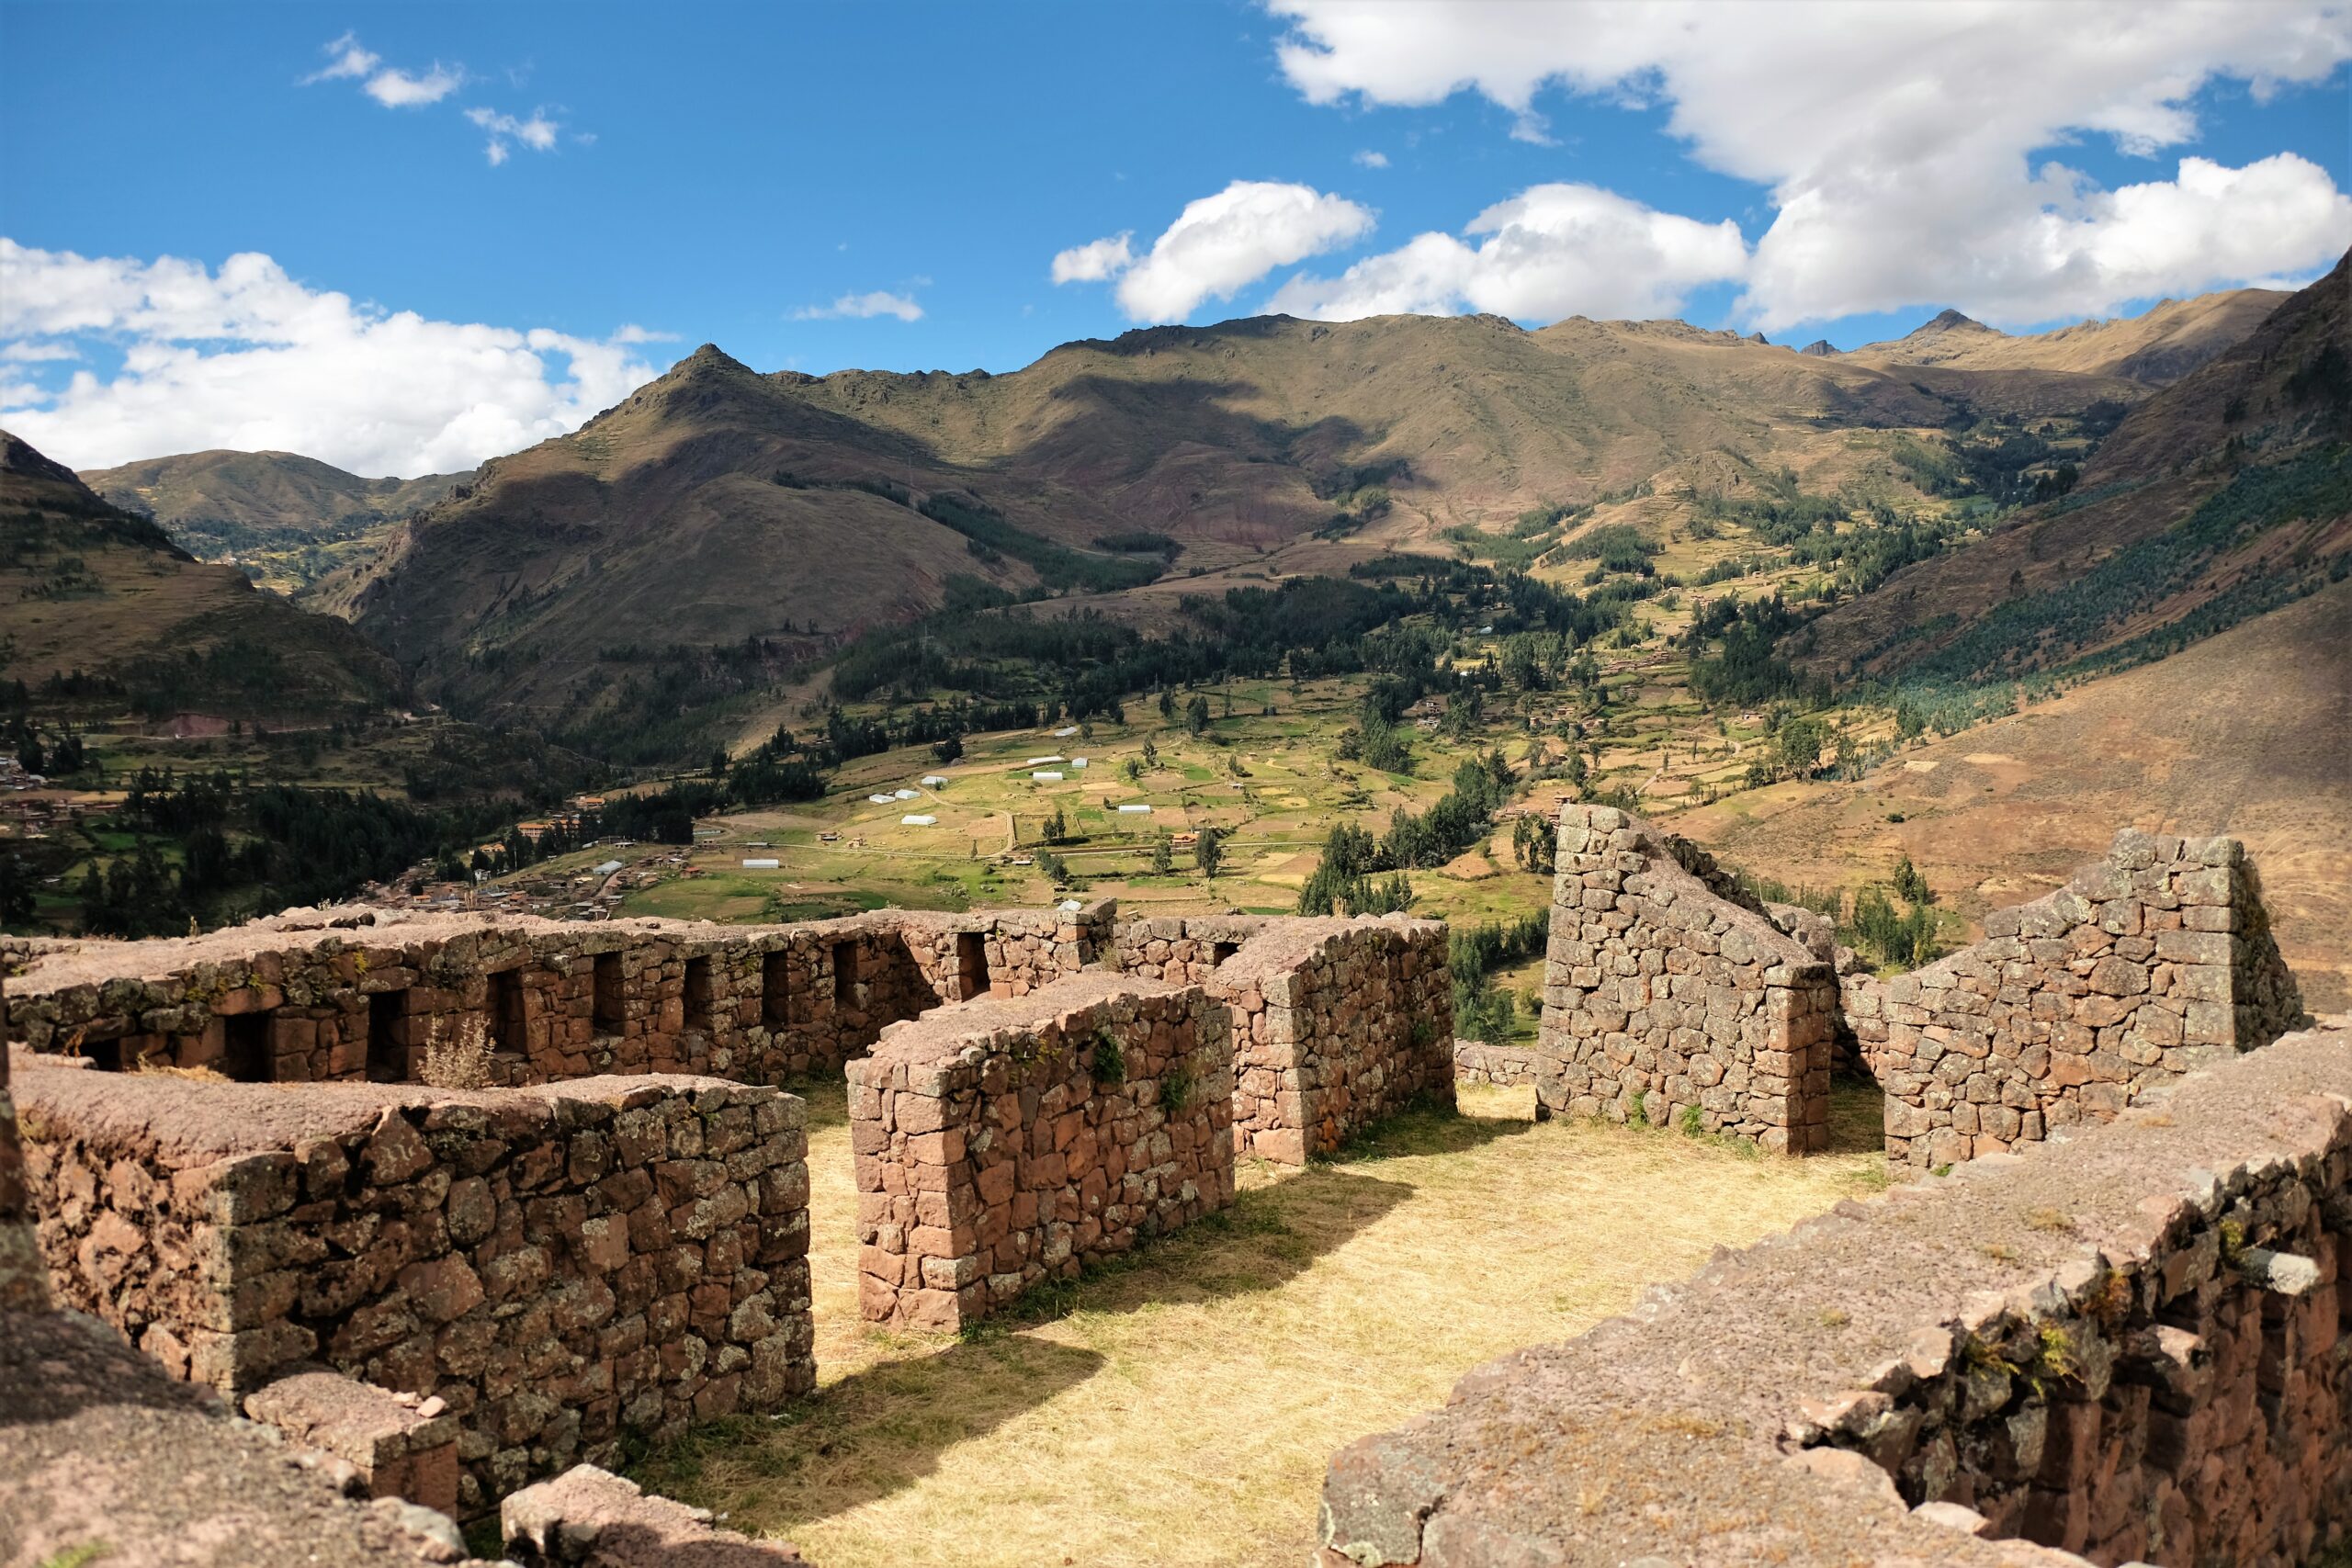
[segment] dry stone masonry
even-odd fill
[[[1228,1011],[1203,989],[1104,974],[1076,976],[1026,996],[945,1010],[888,1032],[871,1055],[850,1065],[850,1112],[860,1202],[861,1305],[865,1318],[926,1329],[956,1329],[1001,1308],[1040,1280],[1075,1276],[1085,1263],[1127,1251],[1140,1239],[1177,1229],[1228,1203],[1233,1194],[1233,1069]]]
[[[61,1302],[109,1322],[173,1373],[240,1395],[311,1359],[382,1388],[439,1400],[459,1425],[460,1506],[470,1515],[533,1477],[616,1452],[622,1433],[674,1434],[691,1420],[775,1407],[813,1387],[803,1103],[776,1090],[687,1077],[594,1077],[559,1087],[462,1093],[361,1084],[254,1086],[76,1069],[20,1054],[16,1063],[43,1253]]]
[[[2310,1562],[2352,1528],[2352,1035],[2337,1030],[2300,1033],[2182,1077],[2168,1092],[2024,1159],[1995,1154],[1718,1258],[1684,1285],[1651,1289],[1637,1310],[1567,1343],[1517,1352],[1464,1377],[1446,1408],[1340,1450],[1328,1475],[1321,1530],[1326,1568],[1704,1562],[2263,1565]]]
[[[0,1044],[0,1312],[40,1311],[50,1305],[46,1269],[36,1240],[16,1108],[9,1089],[8,1051]]]
[[[1732,1135],[1776,1151],[1802,1153],[1827,1146],[1828,1088],[1838,996],[1833,967],[1750,905],[1702,852],[1630,815],[1609,807],[1567,804],[1561,810],[1536,1078],[1540,1113],[1571,1113]]]
[[[1917,972],[1881,981],[1860,972],[1845,976],[1843,1003],[1864,1065],[1886,1093],[1885,1133],[1889,1160],[1917,1170],[2042,1140],[2054,1128],[2110,1119],[2153,1088],[2175,1080],[2210,1056],[2259,1047],[2302,1021],[2299,993],[2270,933],[2255,872],[2236,840],[2160,837],[2128,829],[2118,834],[2107,856],[2042,899],[1988,917],[1986,940]]]
[[[537,919],[405,915],[358,908],[297,915],[175,942],[49,943],[30,955],[10,1001],[9,1035],[38,1051],[80,1055],[109,1069],[151,1065],[209,1069],[242,1082],[415,1081],[431,1046],[474,1037],[492,1047],[492,1080],[506,1086],[553,1082],[601,1073],[691,1072],[769,1083],[838,1068],[894,1022],[972,996],[1017,996],[1097,962],[1111,942],[1109,903],[1070,910],[986,912],[957,916],[891,911],[795,926],[750,928],[653,920],[573,924]]]
[[[1118,961],[1129,975],[1202,985],[1231,1010],[1236,1085],[1233,1127],[1237,1156],[1294,1165],[1340,1147],[1351,1134],[1411,1104],[1453,1108],[1452,997],[1443,923],[1393,916],[1354,919],[1228,917],[1148,918],[1118,928]]]

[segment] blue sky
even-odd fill
[[[2131,7],[2029,7],[1985,21],[1930,5],[1891,15],[1703,7],[1607,37],[1569,7],[1396,5],[1351,13],[1333,0],[1124,5],[718,6],[51,5],[0,2],[0,233],[13,243],[0,301],[0,401],[10,425],[83,467],[197,445],[293,445],[357,467],[455,466],[565,428],[704,339],[760,368],[1017,368],[1057,343],[1162,319],[1213,321],[1280,303],[1300,314],[1494,308],[1533,324],[1568,313],[1665,315],[1847,346],[1903,332],[1948,303],[2016,329],[2230,283],[2307,278],[2352,240],[2344,12],[2320,6],[2235,6],[2135,33]],[[1125,234],[1125,266],[1056,284],[1056,255]],[[276,265],[231,291],[220,269],[243,252]],[[380,410],[334,369],[382,382]],[[414,312],[415,332],[383,331],[385,312]],[[158,276],[167,256],[203,271]]]

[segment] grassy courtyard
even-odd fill
[[[1439,1404],[1464,1371],[1519,1346],[1567,1337],[1631,1305],[1643,1284],[1688,1275],[1718,1243],[1737,1246],[1884,1184],[1874,1096],[1840,1094],[1835,1152],[1796,1161],[1666,1133],[1532,1119],[1532,1090],[1464,1090],[1462,1116],[1407,1115],[1342,1157],[1297,1171],[1248,1167],[1231,1210],[961,1339],[885,1334],[856,1317],[854,1198],[842,1088],[825,1083],[809,1092],[819,1394],[780,1416],[728,1420],[649,1459],[635,1473],[649,1485],[726,1514],[736,1528],[786,1537],[829,1568],[875,1564],[1298,1564],[1310,1551],[1320,1480],[1334,1448]]]

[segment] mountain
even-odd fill
[[[198,562],[170,540],[159,525],[102,501],[75,474],[13,435],[0,431],[0,681],[25,682],[36,709],[78,719],[112,718],[126,709],[151,721],[184,713],[266,721],[274,728],[375,710],[401,698],[407,686],[399,667],[347,624],[301,609],[260,589],[233,568]]]
[[[2162,302],[2138,317],[2090,321],[2033,335],[2011,336],[1949,309],[1902,339],[1863,345],[1846,357],[1871,364],[1929,366],[1984,370],[2030,368],[2115,377],[2159,387],[2173,383],[2245,338],[2290,296],[2283,290],[2244,288]]]
[[[1807,662],[1838,672],[1961,682],[2155,657],[2352,571],[2352,254],[2327,276],[2286,299],[2251,333],[2128,412],[2076,475],[2052,476],[2069,493],[2026,510],[1987,537],[1893,574],[1872,592],[1815,620],[1792,645]]]
[[[363,478],[312,458],[284,452],[212,450],[137,461],[113,468],[84,471],[78,476],[89,488],[118,507],[152,518],[171,533],[209,525],[232,525],[247,528],[311,531],[385,522],[441,500],[473,477],[469,473],[429,475],[412,479]]]
[[[376,552],[391,521],[442,500],[471,481],[471,473],[430,475],[412,479],[363,478],[311,458],[288,453],[215,450],[152,459],[81,474],[83,480],[110,503],[159,523],[172,538],[200,559],[234,563],[270,587],[290,594]]]
[[[1402,317],[1332,324],[1266,317],[1069,343],[1013,374],[755,373],[708,344],[573,434],[484,465],[471,487],[394,526],[380,557],[322,581],[311,602],[346,615],[464,714],[540,724],[586,743],[613,705],[643,708],[663,683],[690,685],[700,700],[757,683],[859,628],[912,618],[950,600],[1080,592],[1114,615],[1165,614],[1181,592],[1221,591],[1233,574],[1331,570],[1396,547],[1476,548],[1523,517],[1645,497],[1645,519],[1671,521],[1713,496],[1792,485],[1919,502],[1888,434],[2025,420],[2060,423],[2144,395],[2134,382],[2068,372],[1875,367],[1807,356],[1685,323],[1568,321],[1532,333],[1497,317]]]

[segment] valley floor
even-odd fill
[[[1884,1183],[1875,1093],[1840,1089],[1835,1152],[1794,1161],[1668,1134],[1591,1123],[1532,1122],[1532,1090],[1463,1089],[1461,1116],[1407,1115],[1343,1156],[1297,1171],[1248,1166],[1232,1209],[1057,1294],[1027,1316],[956,1338],[888,1334],[857,1318],[855,1202],[842,1087],[808,1088],[819,1394],[783,1416],[718,1423],[634,1472],[646,1484],[725,1514],[736,1528],[786,1537],[828,1568],[871,1564],[1078,1565],[1296,1564],[1310,1553],[1321,1480],[1334,1449],[1441,1404],[1463,1372],[1510,1349],[1567,1337],[1632,1305],[1644,1284],[1687,1276],[1719,1245],[1740,1246]]]

